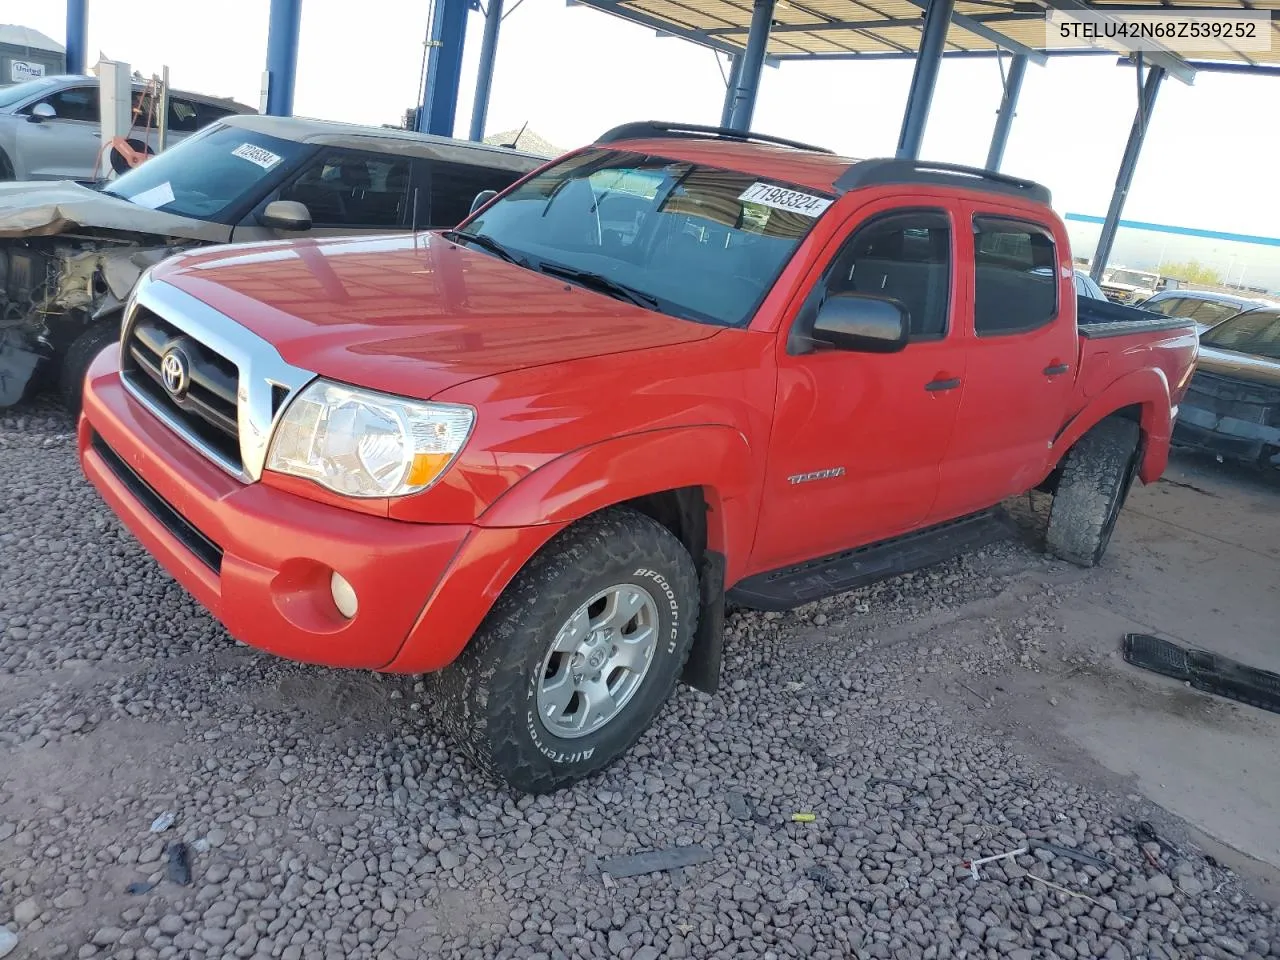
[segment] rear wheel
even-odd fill
[[[119,328],[117,324],[109,322],[95,323],[83,332],[70,344],[59,365],[58,388],[63,405],[73,417],[78,417],[82,406],[84,381],[89,367],[101,351],[118,338]]]
[[[1137,468],[1140,429],[1137,423],[1125,419],[1113,418],[1102,421],[1082,437],[1064,458],[1050,513],[1046,544],[1050,552],[1063,559],[1084,567],[1093,567],[1100,561],[1108,546],[1121,508],[1132,484]]]
[[[647,728],[674,689],[691,649],[698,608],[697,576],[692,559],[677,538],[657,522],[631,509],[615,508],[581,521],[558,536],[516,576],[457,661],[430,678],[433,712],[472,760],[486,773],[525,793],[547,793],[601,770],[625,753]]]
[[[0,150],[0,181],[11,181],[15,179],[15,172],[11,160],[5,151]]]

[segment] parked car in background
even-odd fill
[[[93,76],[65,75],[44,77],[0,89],[0,180],[93,179],[102,149],[99,80]],[[174,90],[169,94],[167,145],[171,146],[210,123],[231,115],[255,113],[254,109],[231,100]],[[133,85],[133,107],[139,123],[129,135],[132,148],[141,153],[157,153],[159,142],[157,116],[148,130],[145,125],[153,111],[148,84],[136,80]]]
[[[1175,444],[1196,448],[1230,459],[1280,471],[1280,305],[1241,312],[1201,334],[1196,371],[1180,408],[1173,435]]]
[[[477,193],[506,188],[545,160],[509,149],[397,130],[292,118],[234,115],[220,120],[113,181],[91,187],[74,182],[0,184],[0,408],[18,401],[41,379],[40,370],[52,375],[71,410],[78,410],[80,387],[88,360],[117,333],[120,310],[142,271],[170,254],[194,246],[303,236],[384,233],[453,225],[466,216]]]
[[[104,349],[88,369],[78,439],[82,468],[127,527],[241,641],[281,656],[339,667],[428,676],[428,706],[479,766],[520,791],[547,792],[599,771],[634,744],[681,680],[713,693],[719,678],[726,601],[765,610],[791,609],[983,544],[1000,529],[991,512],[1005,499],[1037,487],[1053,494],[1045,543],[1055,555],[1089,568],[1101,560],[1134,477],[1154,483],[1166,465],[1172,414],[1190,378],[1197,342],[1190,322],[1075,295],[1067,233],[1044,187],[988,171],[893,159],[859,160],[739,131],[640,123],[615,129],[485,203],[456,229],[402,238],[293,241],[181,253],[148,271],[121,326],[121,346]]]
[[[1160,292],[1141,302],[1141,308],[1168,316],[1189,318],[1195,322],[1198,332],[1203,332],[1226,319],[1243,311],[1266,306],[1280,306],[1276,303],[1259,298],[1253,298],[1221,292],[1211,291],[1176,290]]]
[[[1107,298],[1118,303],[1132,305],[1151,296],[1162,289],[1162,276],[1154,272],[1119,267],[1105,271],[1100,286]]]
[[[1077,295],[1096,300],[1107,300],[1106,295],[1098,285],[1086,272],[1079,270],[1074,270],[1074,278]]]
[[[1073,271],[1074,285],[1077,296],[1090,299],[1107,300],[1105,294],[1085,271],[1078,269]],[[1050,278],[1055,275],[1057,267],[1038,267],[1030,271],[1040,277]]]

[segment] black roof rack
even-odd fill
[[[966,187],[1002,194],[1023,197],[1047,205],[1051,205],[1051,191],[1039,183],[981,168],[955,164],[891,158],[876,158],[853,163],[836,181],[834,186],[839,193],[863,187],[887,184],[931,184]]]
[[[609,130],[594,141],[602,144],[634,139],[704,138],[780,145],[802,150],[834,154],[830,149],[787,139],[728,128],[656,121],[638,121],[620,125]]]

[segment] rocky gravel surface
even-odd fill
[[[732,612],[723,690],[713,698],[683,689],[630,756],[594,780],[549,798],[511,797],[478,778],[424,716],[415,679],[329,671],[285,663],[238,646],[143,553],[79,476],[70,423],[51,409],[29,406],[0,420],[0,914],[0,958],[209,958],[621,957],[842,957],[1139,958],[1280,956],[1280,912],[1251,896],[1238,873],[1199,851],[1173,820],[1137,796],[1078,781],[1013,748],[982,716],[987,687],[1009,672],[1060,669],[1068,656],[1054,644],[1055,610],[1073,588],[1065,569],[1016,536],[984,552],[783,616]],[[693,864],[628,878],[608,873],[611,857],[697,846]],[[1013,856],[977,865],[976,880],[965,863],[1009,852]]]

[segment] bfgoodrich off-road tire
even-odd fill
[[[628,750],[650,724],[672,692],[689,655],[696,626],[699,594],[695,564],[681,542],[661,524],[629,508],[611,508],[569,527],[550,542],[512,581],[457,661],[427,679],[432,709],[441,725],[485,773],[524,793],[548,793],[602,770]],[[569,737],[559,736],[539,711],[539,689],[548,674],[548,658],[563,626],[592,598],[615,587],[652,600],[646,616],[657,633],[656,644],[642,677],[618,712],[598,729]]]
[[[1100,561],[1108,546],[1119,513],[1135,476],[1140,430],[1137,422],[1116,418],[1102,421],[1082,437],[1065,457],[1058,486],[1051,506],[1046,542],[1049,551],[1060,558],[1084,567],[1093,567]]]
[[[91,326],[79,335],[69,346],[60,363],[58,370],[58,392],[65,409],[74,417],[78,417],[82,406],[84,381],[89,367],[100,352],[119,337],[119,325],[111,322],[99,322]]]

